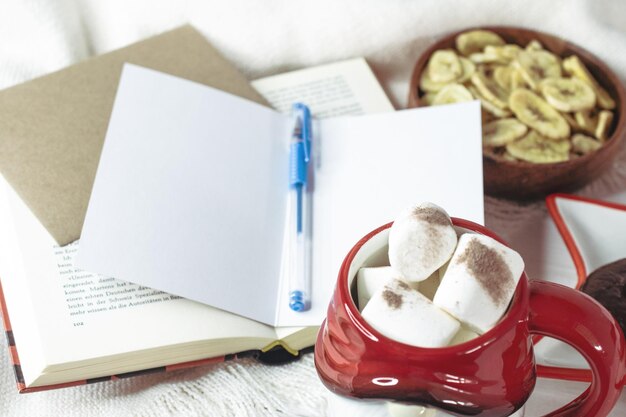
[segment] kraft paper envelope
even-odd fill
[[[123,63],[129,62],[161,71],[220,89],[262,103],[266,103],[248,83],[247,79],[227,61],[192,27],[185,26],[129,46],[91,59],[59,71],[0,92],[0,172],[12,186],[59,244],[63,245],[79,239]]]

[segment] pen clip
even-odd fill
[[[301,103],[294,103],[292,108],[297,118],[300,118],[302,125],[302,136],[304,148],[304,161],[307,163],[311,160],[311,118],[310,109],[305,104]]]

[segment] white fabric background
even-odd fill
[[[423,50],[441,34],[469,26],[494,24],[525,26],[549,32],[571,40],[598,55],[624,79],[626,72],[626,3],[621,0],[556,0],[549,2],[538,0],[464,0],[354,0],[332,1],[267,0],[263,1],[90,0],[0,0],[0,88],[7,87],[188,22],[197,28],[251,79],[298,68],[359,56],[366,57],[397,107],[405,107],[412,65]],[[311,354],[298,363],[276,367],[267,367],[247,360],[164,375],[144,376],[121,381],[26,395],[17,395],[4,339],[0,344],[0,416],[155,416],[174,415],[197,416],[329,416],[326,391],[316,377]],[[523,206],[487,198],[487,224],[506,237],[506,231],[525,226],[529,220],[545,212],[541,202]],[[579,384],[541,380],[526,414],[535,417],[572,398],[584,388]],[[626,186],[626,152],[622,150],[615,170],[580,192],[587,195]],[[612,415],[624,415],[626,399],[623,395],[619,407]]]

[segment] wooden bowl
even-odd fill
[[[562,58],[572,55],[577,55],[599,83],[615,100],[614,118],[608,139],[601,148],[594,152],[563,162],[547,164],[535,164],[523,161],[509,161],[497,159],[485,154],[483,155],[484,187],[487,194],[495,196],[521,200],[541,198],[552,192],[570,191],[590,182],[611,166],[626,133],[626,92],[618,77],[599,59],[587,51],[558,37],[532,30],[510,27],[480,27],[494,32],[501,36],[507,43],[515,43],[523,47],[533,39],[538,40],[545,48]],[[416,107],[426,105],[420,100],[422,93],[419,89],[420,77],[433,53],[437,50],[447,48],[455,48],[455,39],[460,33],[479,28],[469,28],[445,36],[431,46],[421,55],[416,64],[411,79],[409,97],[409,107]]]

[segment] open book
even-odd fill
[[[273,351],[278,345],[293,355],[314,344],[317,326],[276,328],[211,307],[138,285],[81,271],[73,267],[73,259],[79,247],[79,242],[60,247],[7,183],[0,176],[0,267],[2,312],[20,392],[26,392],[96,382],[148,372],[172,370],[219,361],[243,355],[256,355]],[[307,99],[314,113],[335,114],[362,114],[368,112],[393,111],[392,106],[363,59],[348,61],[271,77],[253,82],[254,87],[275,106],[292,91],[308,91]],[[338,92],[330,98],[327,91]]]

